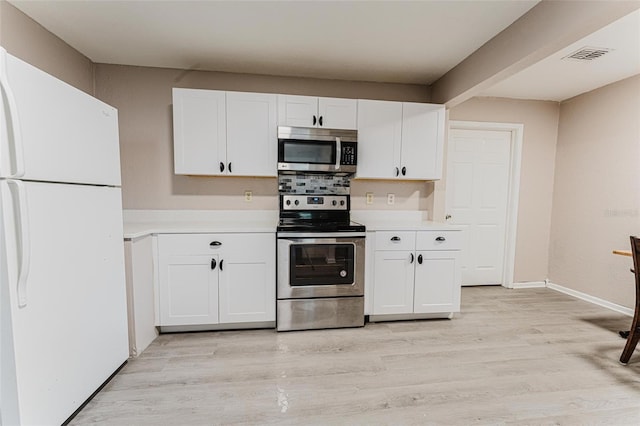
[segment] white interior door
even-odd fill
[[[484,285],[503,284],[508,199],[510,182],[511,131],[451,129],[449,135],[446,214],[451,216],[448,222],[465,227],[466,243],[462,252],[462,285]]]

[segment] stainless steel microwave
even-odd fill
[[[357,130],[351,130],[316,128],[290,127],[279,126],[278,131],[278,173],[295,172],[324,172],[345,175],[355,174],[357,162]]]

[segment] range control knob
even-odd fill
[[[294,203],[296,206],[299,205],[299,200],[295,200]]]
[[[333,200],[332,203],[333,206],[336,206],[337,205],[337,201],[335,200]]]
[[[341,200],[340,203],[341,206],[344,206],[345,205],[345,201],[343,200]]]
[[[291,205],[291,200],[286,200],[286,204],[287,206]]]

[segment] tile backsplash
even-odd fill
[[[339,176],[328,174],[284,174],[278,176],[278,188],[280,194],[326,194],[349,195],[350,191],[350,178],[347,176]]]

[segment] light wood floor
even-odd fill
[[[616,335],[619,329],[629,328],[630,318],[548,289],[507,290],[501,287],[463,288],[462,311],[455,319],[369,324],[364,328],[280,333],[270,330],[236,331],[162,335],[137,359],[131,361],[76,417],[71,425],[99,424],[108,425],[320,424],[324,425],[431,424],[461,425],[478,424],[583,424],[640,425],[640,352],[636,352],[627,367],[617,363],[625,341]]]

